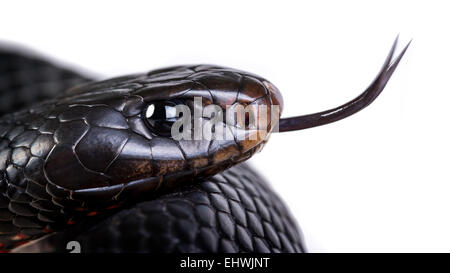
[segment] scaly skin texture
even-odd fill
[[[222,171],[246,160],[262,147],[268,136],[258,136],[256,140],[183,140],[177,141],[153,131],[143,115],[148,104],[157,101],[177,99],[189,105],[194,96],[202,96],[204,105],[215,103],[223,107],[238,102],[244,105],[282,105],[282,99],[276,88],[266,80],[248,73],[223,67],[199,65],[174,67],[90,84],[71,89],[54,98],[54,91],[48,93],[49,100],[29,107],[19,96],[14,98],[7,113],[0,118],[0,246],[6,251],[31,240],[51,234],[34,245],[34,250],[62,251],[65,247],[50,240],[54,236],[64,243],[71,238],[83,241],[85,251],[153,251],[158,252],[177,251],[186,252],[209,251],[218,252],[223,251],[290,252],[303,250],[298,230],[286,209],[275,195],[247,165],[237,166],[227,171]],[[40,60],[56,72],[50,83],[59,84],[55,90],[66,88],[63,70]],[[123,244],[131,241],[137,230],[148,237],[147,243]],[[108,237],[100,241],[88,239],[100,233]],[[85,78],[72,73],[74,82],[84,82]],[[24,109],[13,113],[9,110],[22,105]],[[25,81],[24,85],[34,88],[34,81]],[[8,65],[4,65],[3,76],[9,74]],[[157,240],[171,243],[161,247]],[[172,228],[155,228],[169,223]],[[214,238],[210,245],[204,245],[208,238]],[[0,94],[6,94],[10,91],[5,87]],[[273,124],[268,124],[266,129],[270,131]],[[13,56],[7,61],[15,64]],[[32,69],[23,73],[35,74]],[[16,54],[16,58],[27,59]]]
[[[298,227],[282,202],[269,186],[245,162],[206,179],[180,188],[151,200],[132,205],[109,217],[86,222],[63,232],[56,232],[36,242],[17,249],[17,252],[64,252],[68,241],[80,242],[81,252],[118,252],[195,253],[199,252],[210,253],[225,252],[229,253],[240,252],[266,253],[271,252],[305,252]]]

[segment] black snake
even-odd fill
[[[224,108],[236,104],[249,105],[282,106],[281,94],[273,84],[257,75],[229,68],[210,65],[177,66],[103,81],[96,81],[31,54],[4,49],[0,51],[0,165],[0,252],[67,252],[68,242],[77,242],[83,252],[306,252],[299,228],[283,203],[263,179],[244,162],[263,147],[276,124],[267,123],[267,135],[259,135],[253,140],[175,140],[168,134],[173,123],[163,111],[176,103],[192,107],[193,97],[200,96],[205,105],[214,104]],[[314,114],[279,120],[279,131],[292,131],[325,124],[347,117],[371,103],[383,89],[407,48],[392,62],[395,43],[380,73],[366,91],[353,100],[337,108]],[[156,118],[145,116],[149,106],[155,107]]]

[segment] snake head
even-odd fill
[[[281,112],[282,98],[276,87],[268,81],[256,75],[228,68],[205,65],[172,67],[139,74],[92,83],[72,89],[58,99],[41,105],[32,110],[33,115],[44,117],[45,121],[39,130],[44,133],[34,152],[44,156],[43,169],[45,178],[55,195],[69,192],[72,199],[101,198],[111,200],[143,193],[153,192],[160,188],[171,188],[198,178],[211,176],[250,157],[261,148],[276,125]],[[193,115],[189,116],[184,111],[181,129],[200,122],[206,123],[216,116],[231,117],[215,123],[211,128],[215,133],[221,131],[223,138],[215,136],[195,138],[195,130],[188,131],[180,138],[173,135],[171,131],[177,121],[176,114],[177,106],[182,106]],[[267,118],[266,123],[257,123],[251,129],[248,120],[259,115],[263,108],[270,114],[274,106],[278,107],[275,119]],[[223,112],[211,114],[212,107]]]
[[[276,87],[268,81],[253,74],[228,68],[206,65],[171,67],[154,71],[92,83],[72,89],[59,98],[41,104],[27,111],[19,112],[3,118],[16,122],[0,129],[0,135],[12,140],[11,147],[15,147],[11,154],[11,160],[14,165],[24,169],[25,178],[47,186],[46,190],[55,198],[85,201],[91,198],[96,201],[126,199],[142,193],[151,193],[162,188],[173,188],[193,180],[210,176],[247,159],[263,147],[272,131],[284,132],[305,129],[330,123],[347,117],[366,107],[381,93],[400,61],[408,46],[403,49],[397,58],[392,59],[397,44],[396,40],[379,74],[364,92],[354,99],[338,107],[317,113],[278,120],[282,109],[282,97]],[[196,136],[196,124],[211,124],[212,119],[214,126],[207,127],[221,138]],[[251,125],[247,120],[266,116],[266,122]],[[10,151],[5,149],[4,156],[0,155],[0,160],[9,156]],[[8,177],[13,176],[15,170],[8,171]],[[217,109],[221,111],[210,111],[206,109]],[[29,150],[24,149],[29,144]]]

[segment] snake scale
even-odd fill
[[[237,103],[248,105],[282,106],[282,97],[277,88],[262,77],[235,69],[211,65],[184,65],[155,70],[145,73],[97,81],[32,54],[8,49],[0,49],[0,170],[0,252],[68,252],[67,243],[75,241],[81,246],[81,252],[255,252],[259,253],[280,252],[306,252],[300,229],[282,201],[263,178],[256,173],[245,161],[262,148],[276,124],[267,123],[267,135],[257,135],[256,139],[194,140],[175,140],[166,133],[171,124],[161,111],[177,102],[191,107],[194,96],[202,97],[204,105],[215,104],[223,108]],[[314,114],[279,120],[279,132],[292,131],[321,125],[347,117],[370,104],[383,89],[407,48],[392,62],[395,43],[380,73],[367,90],[354,100],[337,108]],[[149,105],[155,106],[158,119],[146,116]]]

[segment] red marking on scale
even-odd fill
[[[99,214],[99,212],[97,211],[94,211],[90,212],[86,215],[89,216],[94,216]]]
[[[46,226],[48,227],[45,227],[42,229],[44,233],[49,233],[53,231],[50,227]]]
[[[4,246],[4,244],[2,243],[0,243],[0,248],[3,248]]]
[[[18,242],[13,246],[16,247],[17,247],[25,244],[29,242],[30,241],[26,240],[24,241]]]
[[[120,205],[119,204],[116,204],[112,205],[106,208],[107,210],[112,209],[118,208]]]
[[[12,236],[12,240],[16,240],[15,241],[26,239],[30,237],[26,235],[21,233],[19,233],[13,237]]]
[[[71,219],[69,220],[68,220],[66,224],[68,225],[72,225],[76,223]]]

